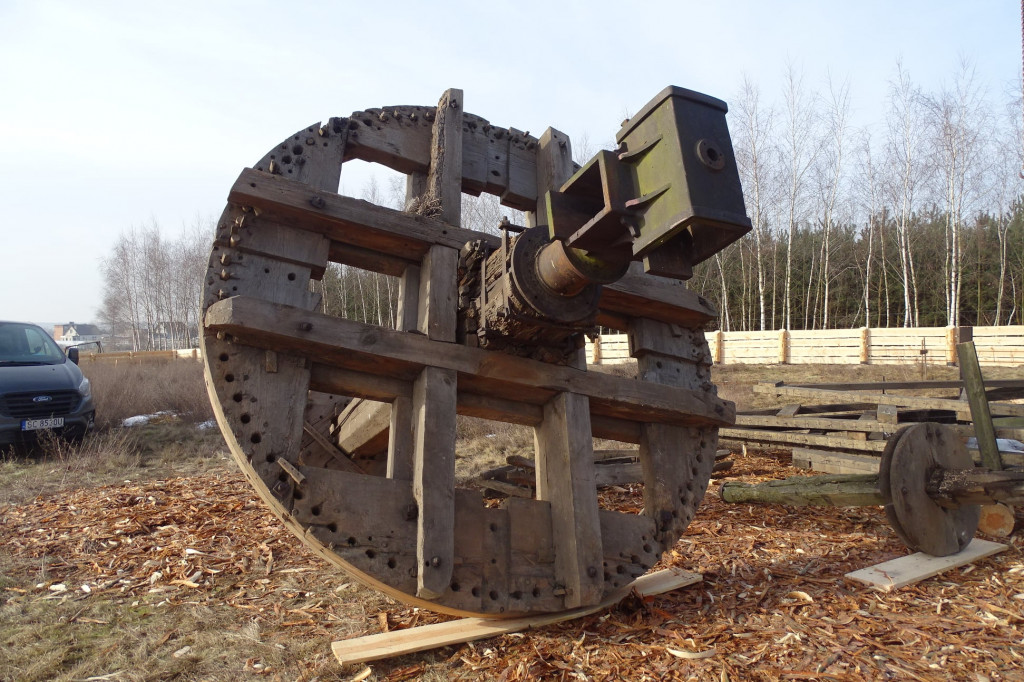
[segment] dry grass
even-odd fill
[[[177,360],[167,362],[110,364],[106,363],[86,363],[81,367],[91,382],[97,408],[96,421],[99,429],[120,425],[125,418],[164,411],[172,412],[184,421],[199,423],[214,418],[204,384],[202,363],[189,360]]]
[[[43,439],[36,450],[29,453],[10,451],[0,458],[0,505],[21,503],[39,496],[51,495],[63,491],[89,488],[125,480],[148,480],[173,476],[204,473],[213,469],[226,469],[229,465],[229,457],[221,435],[216,429],[200,430],[195,425],[179,422],[166,422],[130,428],[115,428],[90,433],[79,445],[55,438]]]

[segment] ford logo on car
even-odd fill
[[[42,396],[37,396],[32,399],[34,403],[42,403],[51,401],[53,397],[46,395],[40,395]]]

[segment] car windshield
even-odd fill
[[[0,322],[0,366],[21,365],[53,365],[65,362],[65,355],[49,335],[40,328],[34,325],[18,323],[6,323]]]

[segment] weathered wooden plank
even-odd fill
[[[436,110],[432,128],[430,166],[426,180],[426,202],[437,202],[436,210],[439,218],[450,225],[461,225],[461,193],[462,177],[463,91],[459,89],[450,89],[442,95]]]
[[[461,116],[462,138],[461,191],[478,196],[483,190],[501,197],[503,204],[521,210],[531,210],[536,203],[535,185],[532,178],[534,164],[530,154],[536,147],[536,139],[519,133],[520,145],[514,152],[516,159],[510,159],[510,144],[514,135],[507,129],[492,125],[486,120],[463,110]],[[379,163],[406,174],[426,173],[430,167],[432,125],[436,111],[434,107],[392,106],[354,113],[348,126],[350,130],[345,159],[358,159]],[[512,176],[512,191],[508,190],[510,172]]]
[[[842,452],[823,451],[799,447],[792,447],[792,461],[794,467],[814,470],[821,473],[838,474],[877,474],[880,466],[880,457],[876,455],[859,455]]]
[[[961,401],[947,399],[877,393],[862,391],[831,391],[819,389],[755,384],[752,388],[755,393],[812,399],[852,399],[877,401],[879,405],[883,404],[926,409],[942,409],[963,412],[967,406]],[[989,404],[992,415],[1009,416],[1024,416],[1024,405],[1001,403]]]
[[[316,358],[320,363],[389,377],[409,380],[427,365],[449,368],[474,380],[478,393],[506,391],[526,395],[531,391],[568,391],[589,396],[593,413],[640,422],[723,425],[731,423],[735,414],[734,405],[700,391],[669,386],[659,386],[605,374],[549,365],[528,359],[452,344],[435,342],[419,335],[385,329],[245,297],[236,297],[217,302],[207,310],[205,323],[208,328],[232,334],[243,342],[271,349],[288,349]]]
[[[989,403],[985,396],[984,382],[974,343],[969,341],[956,346],[960,362],[961,372],[964,382],[979,450],[984,467],[996,471],[1003,469],[996,438]]]
[[[884,441],[862,440],[824,435],[802,434],[785,431],[772,431],[752,429],[743,429],[723,428],[719,430],[719,438],[740,440],[750,442],[779,444],[786,445],[812,445],[818,447],[831,448],[855,451],[882,452],[885,446]]]
[[[469,618],[334,642],[331,649],[341,665],[377,660],[534,628],[576,619],[595,613],[616,603],[633,591],[641,597],[663,593],[700,582],[703,577],[674,567],[646,575],[612,593],[598,604],[580,609],[512,619]]]
[[[885,431],[891,431],[891,425],[872,419],[865,419],[850,418],[846,419],[805,416],[784,417],[780,416],[736,415],[736,426],[743,426],[784,429],[804,429],[869,433]]]
[[[352,456],[363,457],[372,456],[385,452],[388,446],[387,439],[387,429],[390,418],[390,411],[387,404],[374,401],[363,400],[351,402],[341,414],[336,422],[335,441],[342,450]],[[369,431],[375,435],[371,438],[365,437]]]
[[[586,396],[563,391],[544,406],[543,422],[535,429],[535,448],[537,459],[537,498],[551,503],[555,553],[556,577],[566,586],[565,607],[572,608],[598,602],[603,590],[603,578],[601,570],[601,540],[589,414]]]
[[[943,557],[936,557],[921,553],[900,557],[871,567],[847,573],[845,577],[883,591],[889,591],[909,585],[939,574],[950,569],[969,564],[1008,549],[1007,545],[975,538],[966,548],[955,554]]]
[[[249,254],[263,257],[309,269],[311,276],[315,279],[322,279],[329,255],[330,241],[322,235],[281,225],[265,218],[258,218],[251,213],[238,215],[233,219],[226,215],[218,226],[212,253],[219,256],[222,265],[227,266],[240,255]]]
[[[387,477],[402,480],[412,480],[414,468],[414,438],[413,421],[414,417],[413,404],[411,398],[401,396],[394,398],[389,411],[389,425],[384,435],[388,442],[387,449]]]
[[[431,339],[451,342],[455,341],[458,308],[457,291],[458,250],[436,245],[430,248],[423,262],[420,278],[420,290],[418,296],[418,330]]]
[[[418,507],[417,524],[417,555],[418,565],[417,596],[427,599],[435,599],[441,596],[448,587],[451,579],[454,555],[454,472],[456,381],[455,371],[428,366],[423,369],[413,386],[412,404],[414,417],[413,494]]]

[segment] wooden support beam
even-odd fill
[[[542,423],[534,429],[536,463],[537,499],[551,502],[556,579],[563,583],[565,590],[564,605],[570,609],[599,602],[604,587],[601,530],[594,469],[592,432],[588,397],[579,393],[560,392],[544,406]],[[536,191],[538,201],[533,215],[546,217],[546,197],[548,191],[557,189],[572,176],[573,166],[568,136],[549,128],[542,134],[537,154]]]
[[[555,548],[556,578],[564,582],[566,609],[594,603],[600,598],[604,583],[601,552],[602,548],[589,415],[585,396],[569,393],[560,393],[545,406],[543,421],[535,430],[535,447],[537,459],[537,499],[551,502],[552,524]]]
[[[259,208],[265,215],[291,227],[323,234],[332,240],[332,253],[338,248],[335,243],[381,253],[389,258],[385,264],[390,274],[397,274],[395,260],[413,263],[422,259],[431,245],[438,244],[459,250],[467,241],[482,240],[497,248],[500,239],[487,233],[460,228],[437,219],[384,208],[365,201],[328,193],[311,191],[309,187],[269,173],[247,169],[240,174],[229,194],[229,202]],[[598,318],[599,323],[620,329],[642,309],[644,317],[689,326],[711,321],[717,314],[710,302],[687,288],[684,282],[643,274],[642,264],[635,263],[620,281],[603,287]],[[373,261],[364,254],[362,262],[369,267]]]
[[[350,456],[374,456],[385,451],[387,447],[387,431],[390,415],[389,406],[385,403],[370,400],[352,401],[337,418],[334,436],[337,446]]]
[[[1002,469],[1002,463],[996,440],[994,427],[988,401],[985,396],[985,386],[975,347],[971,340],[957,345],[956,347],[971,413],[972,420],[980,454],[984,466],[990,470],[997,471]]]
[[[470,392],[531,404],[544,404],[557,392],[567,391],[589,396],[593,414],[642,423],[661,422],[683,425],[726,425],[736,418],[733,403],[710,397],[702,391],[671,386],[659,386],[598,372],[587,372],[479,349],[433,341],[420,335],[405,333],[245,297],[231,297],[209,306],[204,323],[211,331],[223,331],[242,343],[304,355],[334,367],[410,381],[426,366],[437,366],[455,370]],[[337,385],[335,393],[350,394]]]
[[[461,208],[463,151],[462,146],[463,124],[463,91],[459,89],[449,89],[442,96],[436,109],[432,130],[430,167],[426,179],[426,202],[436,202],[437,215],[443,222],[456,226],[461,225]],[[427,213],[432,213],[435,206],[430,206]]]
[[[454,556],[454,475],[456,380],[454,371],[428,366],[423,369],[413,386],[412,409],[414,418],[413,493],[418,508],[416,549],[418,564],[417,596],[426,599],[436,599],[444,594],[451,580]]]

